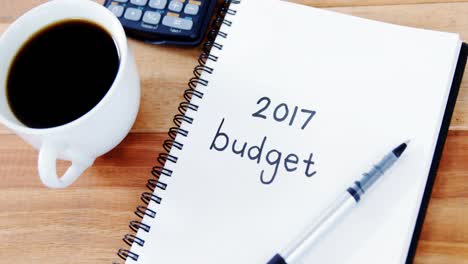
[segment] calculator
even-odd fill
[[[104,4],[121,22],[128,36],[155,44],[170,44],[192,46],[198,45],[203,39],[208,25],[215,8],[217,0],[106,0]]]

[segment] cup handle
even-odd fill
[[[64,188],[70,185],[89,167],[93,164],[94,160],[91,158],[81,157],[81,155],[72,155],[72,165],[70,166],[62,177],[58,177],[56,170],[56,162],[59,152],[63,151],[64,147],[59,144],[48,141],[44,141],[39,152],[38,165],[39,175],[41,180],[43,184],[50,188]]]

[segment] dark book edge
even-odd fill
[[[422,200],[416,223],[407,256],[406,263],[413,263],[418,243],[421,233],[433,187],[445,144],[448,135],[449,127],[460,87],[463,77],[463,75],[467,61],[468,51],[468,43],[462,43],[457,64],[452,83],[450,92],[445,111],[434,154]]]

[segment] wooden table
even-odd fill
[[[36,170],[37,153],[28,145],[0,125],[0,263],[110,263],[118,258],[114,253],[125,244],[120,240],[128,230],[128,222],[136,218],[133,213],[135,206],[140,204],[139,195],[142,191],[158,153],[162,151],[162,144],[190,76],[201,48],[179,48],[163,46],[153,46],[130,40],[130,45],[135,54],[142,82],[142,97],[140,113],[131,134],[117,148],[101,158],[70,188],[63,190],[46,189],[40,182]],[[416,263],[468,263],[468,73],[465,74],[438,175],[417,251]],[[461,33],[463,39],[468,41],[468,2],[451,0],[447,2],[440,0],[294,0],[299,3],[332,9],[336,11],[398,24]],[[46,0],[0,0],[0,33],[21,14]],[[68,164],[60,161],[59,167],[62,172]]]

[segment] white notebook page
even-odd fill
[[[229,37],[216,39],[223,45],[222,51],[213,49],[212,53],[220,58],[215,62],[208,63],[215,71],[202,77],[210,82],[207,87],[199,85],[198,89],[204,93],[204,98],[191,101],[200,106],[198,111],[187,113],[195,119],[192,125],[184,125],[190,136],[176,138],[184,144],[183,150],[174,150],[170,153],[179,158],[176,164],[168,163],[166,167],[174,171],[172,177],[161,177],[168,185],[167,190],[157,192],[163,199],[161,205],[149,204],[157,213],[156,219],[145,218],[144,222],[152,227],[149,233],[139,230],[138,236],[146,241],[144,247],[133,246],[131,250],[139,255],[138,263],[178,264],[183,263],[223,264],[236,263],[265,263],[277,252],[283,249],[340,193],[391,149],[407,139],[413,140],[403,157],[363,199],[357,208],[311,251],[304,263],[402,263],[406,256],[436,143],[461,43],[458,35],[396,26],[288,3],[269,0],[243,0],[241,4],[231,6],[238,11],[235,16],[227,15],[233,26],[221,28]],[[266,136],[260,161],[250,159],[247,150],[253,146],[260,146]],[[267,98],[257,104],[261,97],[268,97],[271,103],[261,114],[267,119],[252,116],[266,104]],[[243,157],[231,151],[234,139],[238,151],[247,143]],[[218,131],[229,135],[229,146],[221,151],[225,143],[225,136],[215,137]],[[273,179],[276,163],[279,167]]]

